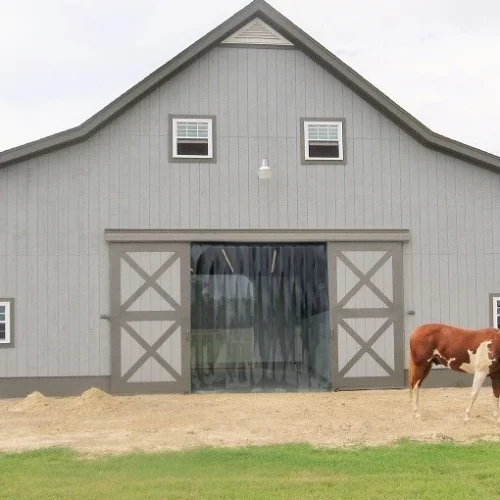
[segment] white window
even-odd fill
[[[333,160],[342,161],[344,156],[342,135],[343,131],[342,121],[310,121],[304,120],[304,148],[305,146],[304,156],[305,160],[317,160],[321,161],[328,160]]]
[[[500,329],[500,296],[493,296],[492,299],[493,302],[492,307],[492,324],[494,328],[496,328]]]
[[[186,158],[209,159],[213,158],[213,149],[212,118],[172,118],[172,158]]]
[[[10,344],[11,340],[11,301],[0,301],[0,344]]]

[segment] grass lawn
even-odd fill
[[[142,499],[324,499],[454,499],[491,499],[500,497],[500,444],[454,445],[450,443],[431,445],[402,442],[394,446],[348,450],[316,449],[306,445],[292,445],[230,449],[200,449],[192,451],[155,454],[137,454],[106,458],[88,459],[66,450],[48,450],[17,454],[0,454],[0,499]]]

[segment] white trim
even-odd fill
[[[343,142],[343,125],[342,121],[332,120],[316,121],[318,120],[304,120],[304,156],[305,160],[325,161],[329,161],[336,160],[341,161],[344,159]],[[309,154],[309,125],[333,125],[337,126],[338,132],[338,137],[339,157],[311,157]]]
[[[172,119],[172,157],[175,158],[213,159],[213,133],[212,118],[186,118],[178,117]],[[208,155],[181,155],[177,154],[177,142],[178,138],[177,133],[177,122],[208,123]]]
[[[5,339],[0,339],[0,344],[11,344],[11,302],[7,301],[0,301],[0,306],[5,307],[5,320],[0,320],[0,324],[5,324]]]
[[[497,313],[497,308],[500,307],[500,296],[493,296],[492,299],[492,319],[491,317],[492,323],[494,328],[498,328],[499,323],[500,313]]]
[[[224,44],[240,44],[263,45],[288,46],[293,46],[293,44],[262,20],[260,18],[256,18],[232,34],[221,43]]]

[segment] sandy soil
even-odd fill
[[[0,411],[4,415],[0,422],[0,451],[18,451],[53,446],[65,446],[90,454],[122,453],[137,450],[156,451],[170,449],[175,450],[203,445],[222,446],[260,445],[274,443],[307,442],[314,445],[338,447],[365,444],[389,443],[402,437],[433,442],[447,440],[465,443],[479,439],[500,441],[500,426],[492,416],[492,389],[485,387],[481,392],[472,411],[470,423],[463,423],[463,411],[470,395],[469,388],[423,389],[421,393],[422,421],[413,421],[407,390],[304,393],[181,395],[111,396],[97,389],[91,389],[78,397],[48,398],[36,392],[23,399],[0,399]]]

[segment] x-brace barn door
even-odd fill
[[[111,348],[111,391],[115,393],[190,392],[189,358],[190,298],[189,288],[190,270],[190,245],[182,243],[111,243],[110,251]]]
[[[329,243],[329,259],[332,341],[332,388],[353,388],[354,389],[404,387],[403,285],[402,278],[402,244],[398,243],[355,242],[350,243]]]

